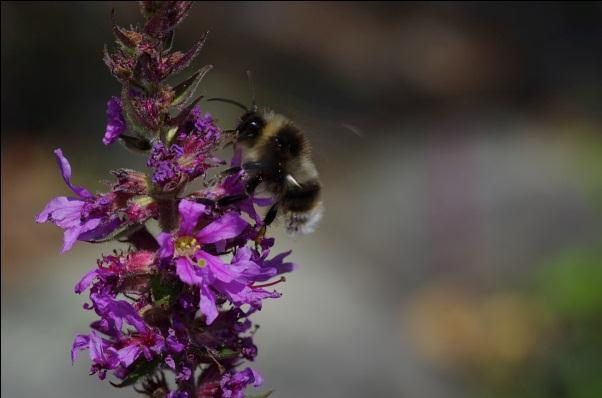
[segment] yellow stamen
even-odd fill
[[[194,237],[188,236],[183,236],[176,239],[175,244],[175,250],[177,256],[186,256],[193,255],[197,250],[201,248],[201,246]]]

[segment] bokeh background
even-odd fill
[[[199,89],[205,94],[251,101],[244,70],[254,70],[259,101],[293,118],[309,132],[324,185],[325,219],[315,235],[290,240],[276,227],[280,248],[290,248],[301,267],[281,288],[284,298],[268,303],[255,319],[262,326],[256,336],[260,354],[255,366],[265,375],[265,390],[276,389],[274,397],[602,397],[602,29],[602,3],[511,3],[456,3],[198,3],[176,36],[178,49],[187,49],[204,29],[212,32],[198,62],[216,65]],[[110,168],[144,167],[142,159],[118,146],[102,146],[106,100],[119,90],[101,60],[102,46],[111,41],[109,11],[114,7],[121,25],[140,21],[136,2],[1,2],[2,195],[2,397],[133,397],[133,390],[117,390],[88,376],[85,354],[72,368],[68,354],[73,335],[85,331],[92,316],[81,309],[86,297],[73,294],[72,286],[108,246],[78,244],[69,254],[60,256],[61,232],[51,225],[35,225],[34,217],[51,197],[67,192],[55,165],[51,150],[60,146],[71,160],[76,183],[101,191]],[[226,128],[236,123],[237,110],[222,103],[202,103]]]

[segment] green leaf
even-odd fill
[[[146,152],[150,150],[152,146],[149,140],[143,137],[137,136],[132,136],[121,134],[119,137],[123,143],[127,148],[137,152]]]
[[[125,224],[114,231],[110,234],[103,238],[94,240],[87,240],[87,242],[92,243],[103,243],[124,238],[128,236],[136,231],[144,225],[137,223],[133,224]]]
[[[227,348],[220,350],[217,355],[219,359],[226,359],[234,357],[238,355],[238,352],[235,351],[228,348]]]
[[[175,292],[175,288],[173,285],[165,283],[164,282],[160,275],[157,275],[152,278],[151,283],[151,290],[155,303],[160,304],[165,304],[169,303],[169,299]]]
[[[275,390],[270,390],[270,391],[264,394],[258,395],[245,395],[245,398],[266,398],[271,395],[274,391]]]
[[[120,383],[114,383],[110,381],[110,384],[117,388],[121,388],[129,386],[134,384],[141,378],[145,376],[150,375],[154,372],[159,364],[159,360],[157,358],[151,362],[148,362],[142,358],[139,362],[135,367],[133,371],[129,373],[127,377]]]

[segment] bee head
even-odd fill
[[[250,110],[241,116],[241,120],[236,129],[237,141],[250,146],[253,146],[266,124],[265,118],[256,110]]]

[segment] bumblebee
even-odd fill
[[[248,177],[246,193],[251,194],[261,185],[273,196],[275,202],[265,216],[264,225],[270,225],[278,215],[284,220],[286,232],[292,235],[313,233],[323,214],[323,205],[320,197],[321,187],[317,170],[311,158],[311,147],[307,136],[287,118],[272,111],[260,111],[254,101],[251,110],[236,101],[220,98],[213,98],[209,101],[219,101],[231,103],[245,110],[235,130],[230,130],[234,135],[235,142],[243,148],[245,157],[242,167]]]

